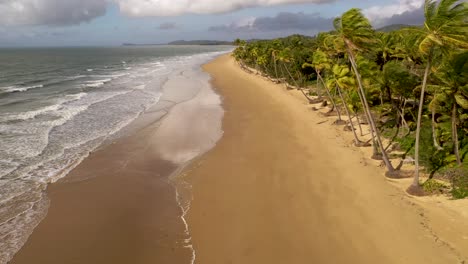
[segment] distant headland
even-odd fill
[[[121,45],[126,46],[142,46],[161,45],[233,45],[233,42],[227,41],[207,40],[194,40],[190,41],[180,40],[176,40],[178,41],[173,41],[168,43],[158,44],[142,44],[128,43],[124,43]]]

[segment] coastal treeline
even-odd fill
[[[387,177],[397,178],[406,177],[408,173],[400,170],[404,161],[414,162],[413,184],[407,189],[410,194],[420,195],[442,191],[450,192],[456,198],[468,197],[468,8],[468,2],[455,0],[425,0],[425,21],[423,26],[403,26],[390,32],[376,31],[359,9],[352,8],[334,20],[334,30],[320,33],[314,37],[295,35],[280,39],[250,41],[236,40],[237,49],[232,54],[243,68],[249,71],[254,70],[277,83],[283,83],[290,89],[299,89],[310,103],[320,103],[331,106],[328,115],[337,115],[336,125],[345,125],[353,134],[356,147],[373,146],[373,159],[381,159],[387,168]],[[364,141],[363,123],[369,124],[370,141]],[[420,172],[422,168],[430,178],[421,182]]]

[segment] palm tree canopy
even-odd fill
[[[426,0],[425,9],[425,16],[426,20],[422,31],[418,30],[423,35],[418,49],[425,54],[428,54],[431,49],[434,45],[439,46],[443,46],[453,48],[468,48],[468,25],[467,21],[468,13],[468,2],[461,0]]]
[[[334,87],[336,83],[340,88],[346,88],[346,89],[355,87],[356,83],[354,77],[353,77],[349,68],[347,65],[338,64],[334,64],[327,79],[327,86],[332,87]]]
[[[316,69],[320,72],[320,71],[327,70],[331,68],[331,62],[328,57],[326,53],[320,50],[316,50],[314,53],[312,58],[313,62],[311,63],[305,63],[304,62],[303,67],[312,67]]]
[[[462,53],[456,54],[442,63],[442,65],[434,75],[434,79],[438,83],[434,84],[428,85],[428,90],[434,94],[434,99],[431,105],[438,104],[443,104],[449,98],[453,98],[460,107],[464,109],[468,109],[468,51]]]
[[[373,46],[376,42],[375,36],[375,32],[369,20],[362,14],[361,10],[356,8],[352,8],[339,17],[334,20],[334,26],[339,36],[343,39],[347,46],[353,50],[365,50]]]

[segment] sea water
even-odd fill
[[[26,241],[28,237],[46,214],[49,202],[45,193],[46,185],[63,177],[83,160],[88,154],[131,122],[147,109],[157,103],[163,95],[162,87],[169,77],[188,68],[198,68],[202,64],[232,49],[225,46],[145,46],[139,47],[86,48],[0,49],[0,263],[7,263]]]

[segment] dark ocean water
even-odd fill
[[[93,150],[132,121],[148,108],[158,102],[161,95],[161,88],[168,77],[182,67],[198,67],[203,63],[231,49],[231,47],[171,46],[148,46],[144,47],[24,49],[0,49],[0,263],[6,263],[18,249],[22,246],[33,229],[47,213],[48,201],[44,194],[47,184],[63,177]]]

